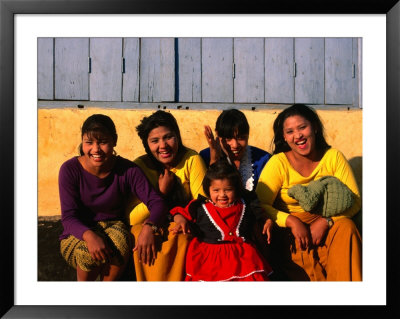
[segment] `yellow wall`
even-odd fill
[[[38,109],[38,216],[45,216],[60,215],[60,208],[58,190],[58,172],[62,163],[72,157],[78,155],[78,147],[80,143],[80,129],[83,122],[88,116],[97,113],[102,113],[111,117],[115,123],[119,137],[116,149],[117,154],[132,160],[145,152],[134,128],[140,123],[140,119],[151,114],[155,111],[139,109],[132,110],[93,108],[81,109],[64,108],[58,109]],[[362,174],[362,110],[318,110],[319,114],[325,127],[327,140],[330,145],[341,150],[350,162],[353,168],[361,190]],[[221,111],[215,110],[170,110],[177,120],[181,131],[183,143],[188,147],[198,151],[208,146],[203,133],[203,125],[208,124],[214,129],[216,119]],[[281,109],[269,109],[265,110],[243,110],[250,125],[250,133],[249,144],[269,151],[273,135],[272,126],[274,120]]]

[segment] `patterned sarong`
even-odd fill
[[[92,230],[104,239],[106,243],[113,251],[112,258],[110,263],[121,267],[131,251],[130,236],[131,236],[125,224],[121,221],[100,221]],[[60,249],[62,255],[69,265],[76,269],[77,265],[83,270],[87,272],[91,271],[101,265],[101,262],[93,260],[89,252],[85,241],[78,239],[72,235],[71,235],[65,239],[61,240]]]

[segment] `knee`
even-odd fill
[[[334,226],[336,226],[336,231],[348,233],[353,234],[359,234],[356,224],[354,223],[352,219],[345,217],[340,219],[339,219],[336,221]]]
[[[135,225],[131,226],[131,230],[130,231],[132,235],[133,235],[136,239],[139,234],[142,228],[142,225],[140,224]]]
[[[117,265],[125,263],[126,261],[129,257],[131,255],[132,245],[130,238],[130,234],[127,234],[127,236],[112,236],[114,235],[109,236],[112,251],[113,250],[114,255],[112,264],[117,264]]]
[[[80,245],[76,248],[74,256],[76,265],[82,270],[86,272],[88,272],[92,271],[100,266],[100,262],[95,261],[91,256],[86,246],[87,245]]]

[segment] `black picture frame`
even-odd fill
[[[244,1],[240,4],[205,0],[197,2],[174,0],[170,1],[154,0],[54,0],[48,1],[0,0],[0,163],[0,179],[1,183],[0,200],[1,231],[0,236],[2,245],[0,268],[0,315],[9,318],[128,318],[189,317],[194,318],[217,317],[249,317],[255,315],[264,315],[268,317],[295,315],[301,317],[315,314],[327,317],[355,317],[370,316],[384,318],[399,317],[399,277],[395,259],[399,250],[399,242],[395,227],[399,224],[394,191],[398,177],[400,157],[397,145],[399,144],[400,76],[399,58],[400,38],[399,31],[400,3],[396,0],[389,1],[381,0],[291,1]],[[387,190],[386,206],[387,210],[387,300],[387,306],[223,306],[84,306],[31,306],[15,305],[14,268],[14,190],[15,183],[14,130],[14,19],[16,14],[234,14],[295,14],[386,14],[387,22],[387,70],[386,133],[386,166]],[[378,153],[385,142],[376,148]],[[383,237],[375,240],[384,241]]]

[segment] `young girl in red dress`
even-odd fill
[[[175,207],[170,211],[177,225],[173,231],[175,232],[192,233],[195,237],[189,245],[186,257],[186,281],[268,281],[272,270],[268,263],[257,250],[251,239],[255,221],[261,218],[265,221],[262,233],[268,235],[268,243],[270,239],[270,230],[272,223],[258,205],[258,201],[254,192],[250,192],[244,189],[239,172],[226,161],[222,160],[211,165],[208,170],[203,181],[203,189],[208,198],[199,195],[197,199],[192,201],[185,207]]]

